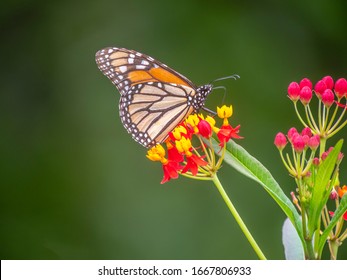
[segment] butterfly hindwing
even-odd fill
[[[146,83],[138,84],[130,88],[127,94],[122,94],[119,105],[120,118],[124,126],[136,141],[145,147],[149,147],[162,142],[167,138],[168,133],[172,130],[190,114],[192,113],[193,107],[189,104],[196,92],[192,88],[181,85],[177,85],[160,82],[150,82]]]

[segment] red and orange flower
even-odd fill
[[[224,151],[219,151],[220,158],[217,161],[211,140],[215,134],[216,141],[218,139],[221,150],[225,149],[227,143],[231,138],[240,139],[239,132],[240,125],[233,127],[229,124],[228,120],[233,114],[232,106],[225,106],[217,107],[217,114],[219,118],[223,119],[223,124],[220,128],[216,126],[216,121],[213,117],[194,114],[189,116],[185,121],[177,126],[174,130],[169,133],[169,136],[165,142],[166,150],[162,144],[158,144],[147,151],[147,158],[153,161],[158,161],[162,163],[164,175],[161,182],[162,184],[172,179],[178,178],[179,174],[189,177],[193,177],[203,179],[211,179],[220,167],[223,160]]]

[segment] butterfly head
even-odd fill
[[[194,96],[193,106],[195,111],[199,111],[200,109],[204,107],[207,96],[212,92],[213,86],[210,84],[206,84],[208,85],[204,85],[197,88],[195,98]]]

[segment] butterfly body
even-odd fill
[[[96,54],[96,63],[103,74],[108,77],[117,88],[121,95],[119,103],[119,111],[121,120],[123,125],[136,141],[145,147],[151,147],[158,143],[164,142],[169,132],[171,131],[190,114],[197,112],[204,107],[205,100],[212,90],[212,85],[205,85],[197,88],[192,82],[182,75],[160,62],[148,56],[138,52],[122,48],[111,47],[100,50]]]

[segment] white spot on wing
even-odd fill
[[[136,65],[136,69],[146,69],[146,66],[144,65]]]
[[[146,60],[142,60],[141,63],[143,65],[149,65],[149,62]]]
[[[120,72],[122,72],[123,73],[127,71],[127,66],[123,66],[125,65],[119,67]]]

